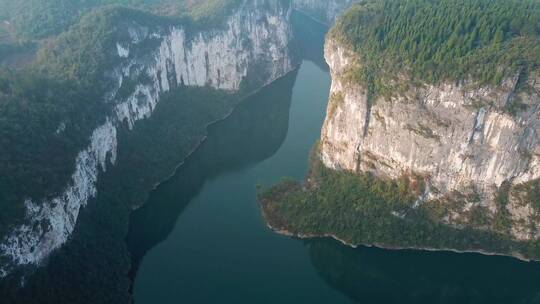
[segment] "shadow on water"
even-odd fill
[[[309,252],[311,263],[317,274],[312,274],[326,287],[348,297],[351,301],[370,303],[495,303],[540,303],[540,263],[525,263],[514,259],[502,257],[488,257],[475,254],[457,254],[441,252],[391,251],[369,248],[351,249],[331,240],[316,239],[305,242]],[[228,118],[209,127],[207,140],[186,161],[177,171],[173,177],[153,191],[144,206],[131,214],[127,243],[132,259],[131,279],[133,279],[144,256],[155,246],[166,239],[174,228],[178,218],[189,204],[201,191],[205,182],[225,173],[250,166],[270,157],[281,147],[289,129],[289,110],[291,106],[292,91],[297,75],[295,71],[242,102]],[[326,27],[297,12],[293,16],[293,24],[298,43],[296,47],[303,58],[313,62],[324,71],[329,71],[323,57],[323,41]],[[277,267],[274,276],[283,276],[286,285],[290,283],[303,292],[316,293],[322,287],[310,280],[290,282],[292,274]],[[209,269],[197,269],[187,270],[188,276],[194,271],[201,274],[205,283],[223,283],[221,277],[214,278],[204,277]],[[284,252],[284,260],[275,265],[288,265],[285,261],[291,260],[295,253]],[[281,295],[293,301],[302,295],[292,293]],[[269,279],[250,283],[263,285],[276,283]],[[313,303],[329,303],[327,298],[322,297]],[[245,283],[245,287],[255,293],[253,285]],[[254,256],[260,257],[260,249],[254,248]],[[243,264],[238,267],[253,267],[251,263]],[[308,287],[301,288],[302,283],[306,283]],[[277,286],[269,286],[271,291]],[[239,271],[225,276],[244,272]],[[271,277],[272,273],[262,275]]]
[[[363,247],[356,249],[346,247],[332,240],[318,239],[306,241],[312,263],[324,280],[335,289],[345,294],[356,302],[383,303],[458,303],[462,304],[473,303],[540,303],[540,263],[529,263],[506,257],[486,256],[475,254],[458,254],[445,252],[393,251]]]
[[[228,118],[209,127],[207,140],[188,158],[171,179],[163,183],[152,192],[148,200],[142,207],[131,214],[128,234],[126,240],[132,259],[132,266],[129,277],[133,280],[144,255],[156,245],[166,239],[173,228],[178,217],[201,189],[205,181],[222,173],[247,166],[262,161],[275,153],[284,141],[288,130],[289,110],[291,104],[292,90],[298,72],[293,72],[266,87],[256,94],[243,101]],[[301,58],[311,61],[323,70],[328,72],[328,67],[324,59],[324,44],[325,34],[328,28],[303,14],[295,11],[292,16],[292,24],[296,40],[296,50]]]
[[[222,173],[241,168],[268,158],[276,152],[283,142],[288,131],[289,109],[291,104],[292,90],[297,74],[296,70],[282,78],[243,101],[228,118],[216,123],[209,127],[207,139],[201,145],[185,162],[177,171],[173,177],[159,186],[151,194],[144,206],[132,213],[130,220],[130,226],[127,238],[127,244],[132,257],[132,267],[129,277],[134,278],[141,260],[148,251],[167,237],[172,230],[178,217],[189,203],[199,192],[205,181]]]
[[[312,18],[307,16],[303,13],[296,11],[294,11],[291,18],[292,25],[295,38],[295,47],[303,59],[308,60],[316,64],[322,71],[329,71],[329,68],[324,58],[324,44],[326,32],[328,31],[328,27],[325,25],[316,21]]]

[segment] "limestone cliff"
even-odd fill
[[[294,61],[288,45],[293,36],[289,20],[292,7],[280,1],[255,0],[243,2],[225,21],[223,26],[203,31],[177,25],[142,25],[134,21],[126,21],[121,28],[118,40],[110,50],[111,61],[115,63],[104,76],[108,81],[110,89],[103,94],[103,102],[111,106],[111,113],[103,119],[104,123],[94,129],[87,147],[78,154],[71,180],[63,192],[58,195],[37,201],[27,199],[24,203],[26,210],[25,224],[13,228],[11,233],[3,238],[0,244],[0,277],[6,275],[19,265],[38,264],[53,251],[65,243],[75,228],[80,210],[97,194],[96,186],[100,173],[115,164],[117,151],[117,128],[122,124],[127,124],[131,129],[136,122],[150,116],[160,100],[160,94],[181,86],[206,86],[231,92],[250,91],[266,84],[294,69]],[[64,132],[65,127],[60,124],[58,132]]]
[[[426,191],[415,204],[442,204],[446,212],[440,217],[439,221],[458,228],[469,227],[484,230],[496,230],[520,241],[540,239],[540,199],[537,195],[540,176],[540,73],[535,71],[526,76],[521,73],[504,80],[500,86],[475,86],[466,81],[456,83],[444,82],[437,85],[411,85],[404,91],[387,98],[381,97],[368,101],[367,88],[344,77],[348,70],[360,64],[359,56],[333,39],[328,39],[325,49],[326,59],[331,69],[332,83],[327,115],[322,132],[321,145],[321,157],[324,164],[333,169],[360,172],[370,172],[382,178],[394,179],[405,174],[421,176],[426,183]],[[508,228],[495,228],[492,224],[496,216],[501,215],[508,217]],[[486,224],[476,224],[474,208],[489,219]],[[405,76],[401,81],[408,82]]]

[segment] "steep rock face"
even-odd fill
[[[26,224],[15,228],[0,244],[0,276],[4,276],[19,265],[38,264],[54,250],[66,242],[76,225],[79,212],[97,192],[96,185],[100,171],[105,171],[108,164],[115,165],[117,149],[117,126],[125,123],[131,129],[137,121],[149,117],[159,101],[160,94],[179,86],[207,86],[232,92],[255,89],[268,83],[294,69],[294,64],[289,45],[292,35],[289,20],[292,8],[279,1],[258,0],[245,2],[228,17],[223,27],[202,32],[194,32],[180,26],[160,27],[150,27],[131,22],[125,26],[124,38],[119,40],[111,51],[118,65],[112,67],[105,77],[110,80],[110,89],[104,96],[104,102],[112,105],[111,115],[104,117],[104,123],[94,130],[87,148],[80,152],[76,160],[76,167],[70,183],[60,195],[37,202],[26,200]],[[255,78],[248,85],[244,84],[248,78]]]
[[[480,88],[463,83],[443,83],[437,86],[427,85],[412,87],[392,98],[379,97],[375,100],[368,100],[366,89],[362,85],[348,81],[343,76],[349,69],[359,63],[359,58],[352,52],[330,38],[325,48],[326,59],[331,68],[332,80],[331,93],[326,120],[322,131],[321,148],[321,157],[324,164],[333,169],[372,173],[385,178],[396,178],[405,174],[415,174],[424,177],[427,186],[425,194],[419,199],[418,204],[440,202],[448,205],[449,212],[439,220],[453,226],[460,227],[471,226],[475,219],[471,217],[470,211],[477,206],[492,220],[498,212],[508,215],[510,223],[507,231],[497,231],[509,234],[516,240],[534,240],[540,237],[539,198],[529,192],[528,199],[523,199],[531,185],[537,183],[540,176],[540,74],[532,74],[525,78],[520,75],[507,79],[498,87],[485,86]],[[514,114],[506,110],[517,103],[521,107]],[[491,229],[489,225],[474,228]],[[518,86],[528,88],[523,90],[517,90]]]
[[[305,13],[322,22],[329,25],[334,23],[337,17],[343,13],[348,7],[350,7],[355,0],[294,0],[295,9]]]

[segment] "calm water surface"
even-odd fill
[[[178,170],[175,176],[155,190],[144,207],[133,213],[127,241],[135,265],[131,274],[134,280],[133,293],[136,304],[173,303],[463,303],[540,303],[540,263],[525,263],[510,258],[463,254],[404,251],[388,251],[371,248],[351,249],[330,240],[296,240],[275,234],[268,230],[262,220],[256,199],[257,185],[270,185],[285,176],[304,179],[309,151],[319,136],[325,113],[330,83],[328,71],[321,57],[321,30],[309,25],[310,32],[304,31],[302,45],[314,44],[303,51],[305,57],[313,61],[304,61],[299,71],[290,74],[243,102],[230,117],[210,127],[208,138],[201,146]]]
[[[325,112],[330,80],[328,73],[310,62],[304,62],[296,78],[296,73],[291,74],[243,103],[230,118],[211,127],[208,141],[186,163],[172,180],[153,193],[148,206],[163,204],[172,205],[176,201],[183,206],[172,231],[165,240],[146,253],[141,262],[134,285],[134,296],[137,303],[296,303],[300,302],[319,303],[350,303],[348,298],[328,285],[317,273],[309,258],[309,249],[304,243],[271,233],[262,222],[256,198],[256,184],[270,185],[285,176],[303,179],[307,166],[307,154],[319,136]],[[141,225],[161,225],[159,216],[152,218],[147,213],[138,216]],[[182,172],[186,170],[196,173],[195,182]],[[191,199],[186,205],[185,195]],[[206,176],[201,182],[200,175]]]
[[[482,256],[475,254],[436,253],[412,251],[388,251],[370,248],[351,249],[330,240],[295,240],[272,233],[264,226],[256,199],[257,184],[269,185],[286,176],[303,179],[307,166],[306,161],[312,145],[319,137],[324,116],[330,81],[328,72],[307,60],[297,73],[292,73],[241,104],[229,118],[211,127],[208,139],[186,162],[173,178],[153,192],[148,203],[133,215],[128,243],[139,267],[136,273],[133,293],[137,304],[148,303],[523,303],[540,303],[540,264],[521,262],[511,258]]]

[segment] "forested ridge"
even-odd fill
[[[115,42],[127,39],[126,24],[134,22],[149,27],[160,25],[181,25],[197,32],[201,27],[216,26],[236,0],[191,1],[189,15],[164,16],[141,9],[123,6],[103,6],[91,10],[67,30],[54,37],[41,42],[33,63],[18,70],[11,70],[0,66],[0,173],[0,235],[4,235],[9,226],[15,224],[14,219],[24,219],[24,199],[41,199],[58,194],[66,186],[73,171],[77,153],[86,146],[93,129],[103,122],[111,107],[103,99],[110,83],[106,76],[106,71],[117,57]],[[32,0],[18,2],[1,0],[0,5],[28,5]],[[57,1],[37,1],[55,7]],[[104,3],[108,1],[87,1],[84,3]],[[43,16],[48,15],[46,9]]]
[[[78,152],[86,145],[93,127],[100,123],[99,116],[105,114],[108,109],[105,104],[101,102],[103,81],[96,82],[98,71],[102,71],[107,58],[106,45],[113,30],[108,28],[111,24],[106,12],[97,12],[84,18],[80,24],[46,44],[39,51],[35,63],[20,70],[0,69],[0,171],[4,173],[0,178],[0,233],[17,218],[21,219],[25,207],[21,204],[25,198],[39,199],[45,194],[52,195],[64,187],[73,171],[75,158]],[[101,24],[93,22],[98,16],[102,17]]]
[[[45,0],[0,0],[0,22],[4,20],[10,22],[15,31],[18,38],[26,40],[41,39],[56,35],[64,31],[70,26],[78,22],[80,18],[93,9],[105,6],[125,6],[140,9],[157,15],[176,16],[189,16],[196,20],[212,21],[227,13],[227,9],[240,2],[236,0]]]
[[[405,74],[421,82],[436,83],[443,80],[452,80],[456,81],[472,79],[481,84],[499,84],[505,77],[512,76],[520,71],[524,74],[540,66],[540,2],[535,0],[369,0],[356,5],[341,18],[332,32],[332,36],[342,43],[346,44],[360,55],[362,67],[351,76],[361,81],[368,82],[375,93],[384,93],[386,80],[398,74]]]

